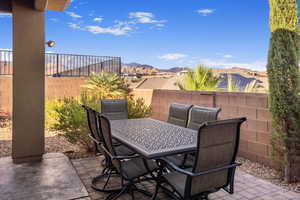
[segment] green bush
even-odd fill
[[[116,74],[106,73],[101,73],[97,74],[93,74],[90,77],[82,87],[84,88],[86,93],[92,96],[96,96],[100,99],[123,99],[127,97],[129,93],[129,88],[124,79]]]
[[[149,117],[151,113],[151,107],[146,105],[144,101],[144,99],[140,98],[136,99],[136,100],[131,97],[129,97],[128,100],[128,110],[129,118],[131,119],[136,118],[140,118]]]
[[[139,118],[148,117],[151,112],[150,106],[145,105],[144,100],[139,98],[135,100],[129,93],[128,87],[120,84],[122,82],[122,78],[114,75],[106,74],[106,76],[113,76],[113,78],[105,78],[105,80],[112,80],[106,82],[105,85],[100,85],[98,81],[93,80],[100,80],[95,76],[101,76],[101,80],[104,79],[103,74],[95,75],[90,78],[85,85],[86,88],[79,97],[75,98],[65,98],[61,100],[50,100],[46,101],[46,128],[51,130],[55,130],[61,132],[61,136],[65,137],[70,143],[75,144],[82,146],[85,150],[90,151],[94,148],[88,135],[89,133],[86,112],[80,105],[86,105],[100,112],[100,103],[101,97],[104,99],[116,99],[122,97],[128,100],[128,106],[129,118]],[[106,88],[123,88],[118,92],[114,93]],[[118,86],[109,86],[106,84],[115,84],[116,82]],[[95,85],[91,85],[94,81]],[[117,77],[120,80],[116,80]],[[100,89],[105,88],[107,89]]]
[[[73,144],[76,144],[81,146],[88,151],[91,151],[93,147],[89,137],[88,136],[89,131],[87,123],[87,119],[85,110],[81,106],[82,104],[87,105],[97,110],[97,104],[99,104],[99,100],[92,97],[87,96],[83,93],[80,97],[76,98],[65,98],[61,100],[50,100],[46,102],[46,128],[51,130],[55,130],[61,132],[61,136],[66,137],[67,141]]]

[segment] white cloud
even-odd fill
[[[93,19],[93,21],[98,22],[102,22],[104,20],[103,17],[97,17]]]
[[[109,27],[93,26],[86,26],[86,30],[94,34],[110,34],[118,36],[123,35],[129,34],[127,33],[133,29],[129,26],[117,26]]]
[[[161,23],[159,24],[166,22],[166,20],[157,20],[155,19],[155,15],[153,13],[147,12],[130,12],[129,14],[129,18],[133,19],[136,23],[141,23],[145,24],[150,23]]]
[[[57,22],[60,20],[56,18],[50,18],[50,21]]]
[[[0,18],[12,17],[12,14],[8,13],[0,13]]]
[[[68,23],[68,26],[73,29],[81,29],[80,25],[75,23]]]
[[[225,58],[233,58],[233,56],[229,54],[226,54],[222,56]]]
[[[158,29],[164,28],[166,20],[156,20],[154,15],[152,13],[146,12],[130,12],[129,15],[128,20],[126,21],[115,20],[113,25],[105,27],[104,26],[94,25],[85,26],[85,30],[86,30],[94,34],[110,34],[118,36],[123,35],[129,35],[129,33],[137,29],[138,29],[138,24],[150,24],[153,26],[149,28],[151,28],[155,27]],[[96,17],[92,20],[95,22],[101,22],[105,19],[102,17]]]
[[[166,54],[158,57],[160,58],[160,59],[169,61],[170,60],[177,60],[187,57],[187,56],[186,54],[176,53],[168,53],[170,54]]]
[[[200,9],[196,11],[198,12],[197,13],[201,14],[203,16],[207,16],[215,12],[215,10],[213,9]]]
[[[83,17],[73,12],[66,12],[69,16],[76,19],[81,18]]]
[[[227,68],[238,67],[245,68],[253,70],[261,71],[265,71],[266,69],[266,64],[268,64],[264,61],[256,61],[247,63],[239,62],[229,62],[226,60],[220,60],[204,59],[200,59],[199,65],[200,64],[202,64],[211,67],[218,67]]]

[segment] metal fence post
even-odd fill
[[[122,73],[121,69],[122,71],[122,66],[121,57],[117,58],[119,59],[119,67],[118,65],[119,69],[119,75],[123,74]]]
[[[59,54],[56,54],[56,59],[57,63],[56,61],[56,66],[57,76],[61,76],[59,74]]]

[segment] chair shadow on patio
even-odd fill
[[[273,199],[280,200],[298,200],[300,195],[296,193],[282,188],[269,182],[256,177],[249,174],[237,168],[235,179],[235,192],[232,196],[222,190],[210,195],[208,199],[213,200],[269,200]],[[91,199],[94,200],[98,200],[106,198],[109,193],[103,193],[95,191],[91,187],[91,182],[92,178],[100,173],[102,169],[100,165],[103,159],[102,155],[101,156],[94,157],[79,159],[75,159],[71,161],[88,192]],[[154,181],[148,182],[142,184],[138,186],[146,189],[151,192],[154,192],[155,186],[155,182]],[[159,195],[160,200],[171,200],[171,198],[165,194],[160,190]],[[150,198],[136,193],[136,199],[143,200],[147,200]],[[126,200],[131,199],[130,195],[125,195],[119,198],[121,200]],[[113,178],[112,184],[117,184],[119,183],[114,181],[120,178]]]

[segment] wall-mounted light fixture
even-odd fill
[[[44,44],[48,45],[47,46],[51,48],[55,46],[56,44],[56,42],[51,40],[50,40]]]

